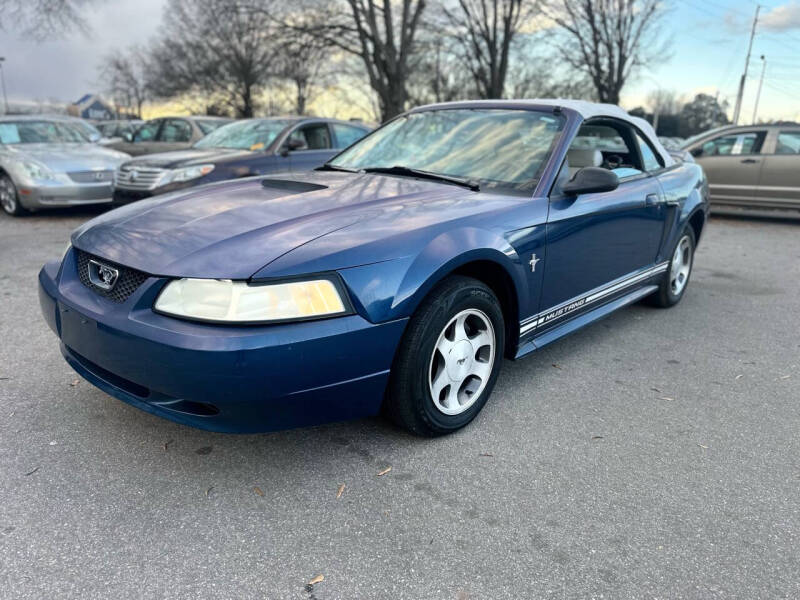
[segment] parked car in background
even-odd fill
[[[28,117],[0,117],[0,204],[5,212],[12,215],[20,215],[28,211],[54,207],[111,202],[113,176],[116,169],[129,155],[90,142],[71,124],[61,119],[30,116]]]
[[[96,127],[104,137],[109,139],[116,143],[120,142],[126,139],[127,134],[132,135],[138,127],[142,125],[145,121],[135,119],[129,120],[121,120],[103,121],[96,124]]]
[[[239,120],[219,128],[195,144],[192,149],[144,156],[128,161],[121,165],[116,177],[114,198],[116,203],[125,203],[153,195],[211,182],[284,171],[305,171],[321,165],[340,150],[360,139],[371,130],[363,124],[328,119],[296,117]]]
[[[685,141],[684,138],[679,137],[675,137],[659,136],[659,140],[662,144],[668,151],[679,150]]]
[[[143,410],[188,425],[223,432],[254,432],[385,413],[413,432],[425,435],[447,434],[467,425],[488,401],[504,358],[520,358],[639,299],[664,308],[677,304],[688,289],[696,247],[706,221],[708,191],[702,169],[692,162],[674,163],[647,123],[613,106],[566,100],[493,100],[422,106],[391,120],[314,171],[220,183],[136,203],[106,213],[76,229],[63,259],[48,262],[39,273],[39,296],[44,318],[58,337],[65,360],[84,378],[104,391]],[[691,305],[680,316],[691,319]]]
[[[712,205],[751,209],[783,209],[800,210],[800,125],[754,125],[721,127],[686,140],[684,147],[705,170],[710,183],[710,197]]]
[[[110,147],[127,153],[133,156],[184,149],[189,148],[195,143],[219,127],[231,122],[233,119],[217,117],[169,117],[147,120],[132,132],[124,134],[122,140],[111,144]]]

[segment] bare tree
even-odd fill
[[[664,12],[662,0],[549,0],[547,13],[564,34],[559,45],[564,57],[572,66],[585,72],[593,83],[599,101],[618,105],[621,91],[634,69],[647,65],[666,50],[665,45],[661,43],[655,30]]]
[[[664,89],[653,89],[646,97],[646,107],[651,110],[653,114],[676,114],[680,111],[683,101],[674,90]]]
[[[279,75],[290,82],[294,90],[294,111],[300,115],[306,114],[308,103],[321,79],[323,70],[326,66],[329,46],[325,40],[306,32],[291,31],[279,46],[278,71]]]
[[[408,85],[417,34],[427,0],[339,0],[335,1],[313,0],[300,5],[297,10],[285,17],[285,21],[290,27],[318,36],[328,44],[360,58],[372,88],[378,96],[382,119],[388,119],[402,112],[409,98]]]
[[[537,3],[532,0],[456,0],[455,5],[445,4],[442,9],[447,24],[454,39],[458,41],[463,61],[474,79],[479,96],[487,99],[503,97],[510,60],[513,41],[520,32],[520,28],[534,13]]]
[[[40,40],[75,30],[87,32],[87,24],[81,12],[85,6],[96,0],[0,0],[0,28],[5,29],[12,24],[16,31],[26,36],[31,36],[35,39]]]
[[[156,95],[168,97],[184,94],[199,93],[211,98],[218,97],[241,117],[250,117],[254,115],[259,95],[274,72],[274,61],[277,47],[271,34],[274,23],[265,9],[267,2],[261,2],[256,6],[246,0],[170,0],[165,12],[161,33],[161,39],[152,50],[149,63],[150,85]]]
[[[126,112],[141,117],[142,107],[148,96],[148,89],[146,85],[144,59],[142,52],[138,48],[134,48],[125,53],[116,50],[106,59],[100,70],[100,78],[108,94],[113,98],[117,108],[124,107]]]

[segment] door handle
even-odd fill
[[[748,159],[743,159],[739,162],[746,164],[753,164],[759,162],[757,159],[747,158]]]
[[[645,201],[645,205],[648,206],[654,206],[658,205],[659,201],[659,198],[657,194],[648,194],[646,197]]]

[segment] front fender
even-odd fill
[[[352,294],[356,308],[372,322],[381,322],[411,316],[425,297],[438,282],[464,265],[478,261],[494,263],[512,280],[518,306],[528,306],[529,300],[524,270],[515,250],[504,237],[491,231],[472,227],[464,227],[442,233],[434,238],[416,254],[378,263],[340,270],[340,272]]]

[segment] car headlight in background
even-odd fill
[[[278,321],[311,319],[344,314],[348,312],[345,298],[334,280],[322,278],[300,281],[294,281],[260,284],[251,284],[241,281],[184,278],[169,282],[157,298],[154,307],[157,312],[183,318],[220,322],[243,323],[262,323]]]
[[[159,183],[161,185],[165,185],[171,183],[188,181],[205,176],[212,172],[216,166],[212,164],[207,164],[205,165],[200,165],[171,170],[164,175]]]
[[[19,163],[23,171],[31,181],[51,181],[57,179],[57,175],[47,167],[44,165],[34,161],[26,160]]]

